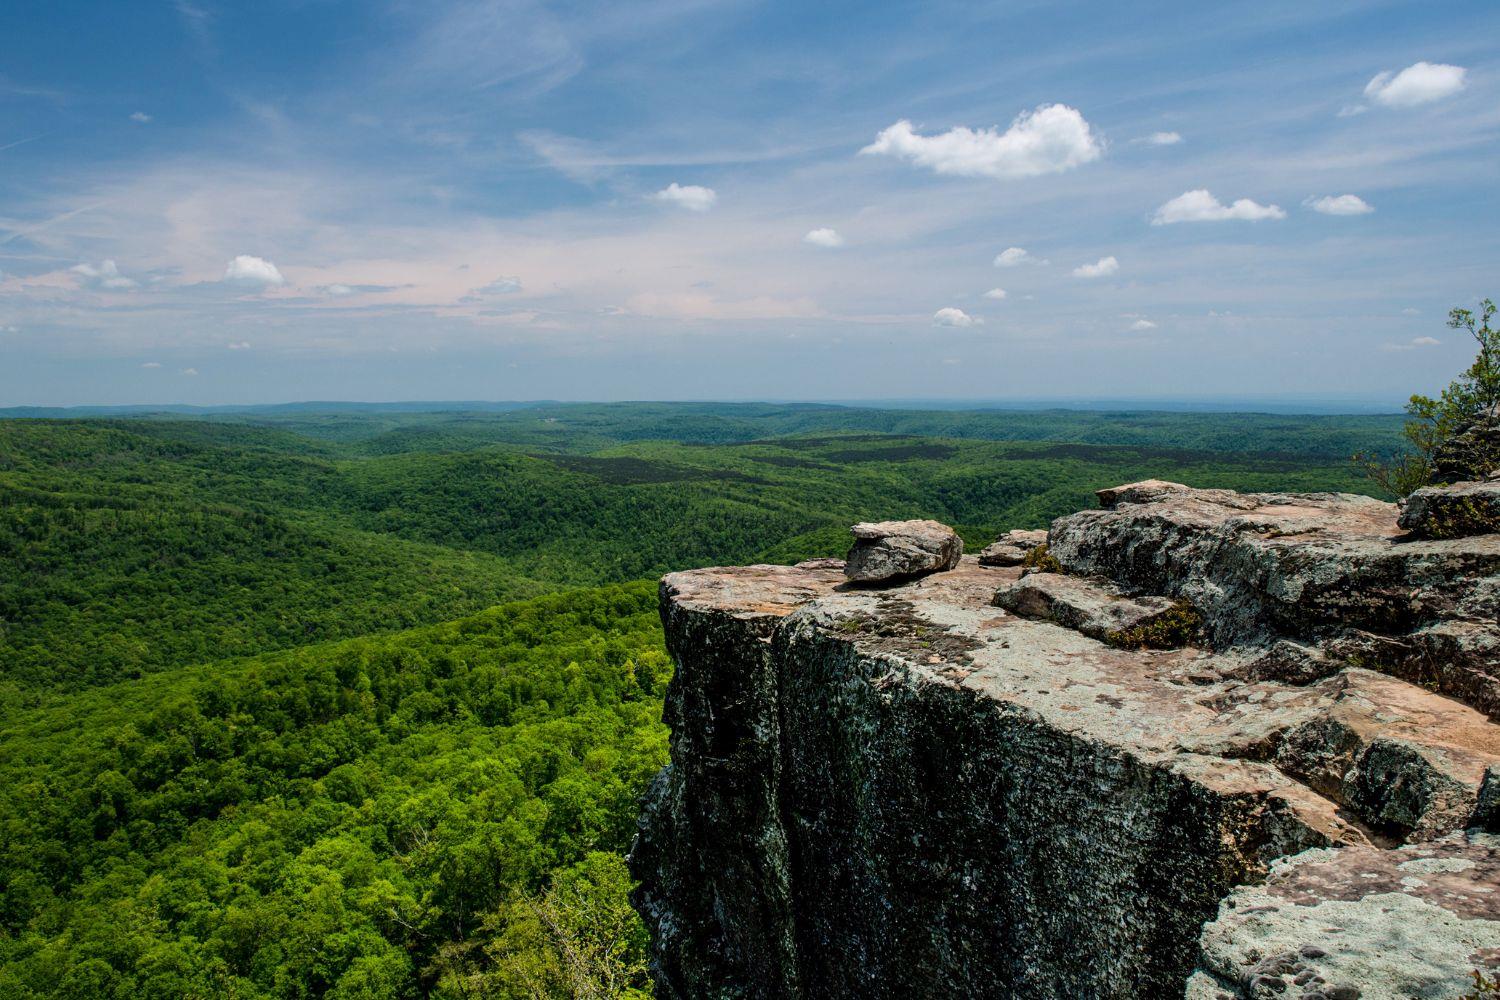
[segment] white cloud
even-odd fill
[[[1400,108],[1412,107],[1433,102],[1457,93],[1465,87],[1467,70],[1462,67],[1445,64],[1434,64],[1421,61],[1396,73],[1388,71],[1375,75],[1363,90],[1366,97],[1387,107]]]
[[[1167,146],[1179,144],[1183,141],[1183,137],[1177,131],[1158,131],[1137,141],[1154,146]]]
[[[105,260],[97,265],[82,263],[71,268],[72,272],[81,276],[90,287],[108,290],[127,290],[137,287],[137,282],[121,275],[114,260]]]
[[[954,307],[945,307],[936,311],[933,317],[933,323],[938,326],[957,328],[970,327],[981,323],[982,319],[969,315],[962,310]]]
[[[1039,259],[1030,254],[1025,248],[1011,247],[1003,251],[994,258],[993,265],[998,268],[1008,268],[1030,263],[1043,264],[1048,262]]]
[[[1117,273],[1119,269],[1119,262],[1113,255],[1102,258],[1095,263],[1080,265],[1071,272],[1074,277],[1085,278],[1089,279],[1108,276]]]
[[[1439,345],[1441,341],[1430,336],[1419,336],[1407,342],[1398,344],[1388,344],[1382,345],[1381,350],[1386,351],[1408,351],[1426,347]]]
[[[141,111],[136,111],[129,115],[129,120],[143,124],[149,123],[153,120],[153,116]]]
[[[666,188],[655,193],[652,197],[657,200],[676,205],[695,212],[705,212],[715,204],[718,195],[712,188],[694,185],[683,186],[673,182]]]
[[[341,297],[347,296],[355,294],[355,289],[346,284],[336,283],[324,287],[323,291],[330,296]]]
[[[1038,176],[1068,170],[1100,158],[1103,147],[1080,112],[1063,104],[1045,105],[1019,115],[1003,134],[994,128],[975,130],[960,126],[935,136],[919,136],[905,119],[883,130],[871,144],[860,150],[860,154],[893,155],[946,175],[1008,179]]]
[[[474,293],[480,295],[510,294],[521,291],[522,287],[521,280],[516,276],[500,276],[481,288],[475,289]]]
[[[845,245],[845,240],[838,232],[831,228],[820,228],[809,231],[803,238],[804,242],[812,245],[829,248],[837,248]]]
[[[1302,204],[1315,211],[1323,214],[1337,216],[1348,216],[1372,213],[1375,209],[1357,195],[1345,194],[1338,196],[1310,197]]]
[[[1411,316],[1415,316],[1420,314],[1419,310],[1413,307],[1406,307],[1401,310],[1402,315]]]
[[[186,368],[181,371],[181,375],[195,377],[199,375],[199,372],[194,368]]]
[[[233,351],[242,350],[246,350],[251,347],[250,343],[246,341],[240,341],[236,342],[232,342],[227,345],[228,349]]]
[[[1276,205],[1263,205],[1242,197],[1229,205],[1222,204],[1207,189],[1196,189],[1185,193],[1167,202],[1160,207],[1152,221],[1152,225],[1163,225],[1187,222],[1202,222],[1236,220],[1253,221],[1285,218],[1286,213]]]
[[[161,363],[152,361],[153,362],[146,362],[141,364],[140,367],[144,369],[159,369],[163,366]]]
[[[250,255],[238,255],[230,261],[226,268],[223,280],[228,283],[252,287],[268,287],[285,285],[285,279],[273,263],[261,257]]]
[[[1131,331],[1142,332],[1152,330],[1157,328],[1157,324],[1147,319],[1138,319],[1131,323],[1129,328]]]
[[[984,298],[995,300],[1002,300],[1007,297],[1007,293],[1005,289],[996,287],[991,289],[984,293]]]

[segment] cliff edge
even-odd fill
[[[658,993],[666,997],[1330,998],[1458,996],[1500,961],[1500,725],[1500,539],[1487,522],[1494,486],[1469,484],[1458,509],[1439,499],[1399,523],[1395,506],[1340,494],[1247,495],[1152,481],[1100,492],[1101,509],[1058,519],[1042,542],[1021,532],[972,557],[875,583],[847,581],[842,561],[698,570],[666,576],[660,591],[667,642],[678,668],[667,701],[673,761],[649,790],[630,864],[640,883],[634,901],[652,933]]]

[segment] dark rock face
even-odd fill
[[[963,540],[948,526],[929,520],[911,520],[855,524],[851,530],[856,540],[846,559],[844,573],[853,582],[879,582],[904,579],[953,568],[963,553]]]
[[[1473,707],[1405,679],[1399,657],[1352,660],[1343,644],[1376,641],[1466,651],[1479,675],[1500,674],[1491,622],[1462,617],[1496,597],[1496,539],[1400,543],[1393,506],[1338,496],[1260,496],[1156,487],[1119,493],[1114,508],[1059,520],[1051,537],[1070,576],[1030,575],[965,559],[952,569],[880,589],[846,586],[835,562],[676,573],[663,580],[663,620],[678,669],[668,699],[673,761],[649,792],[630,866],[641,883],[634,900],[652,932],[659,994],[670,998],[1145,997],[1317,996],[1316,984],[1394,998],[1404,980],[1361,981],[1357,970],[1380,930],[1381,897],[1366,892],[1360,934],[1275,930],[1276,948],[1260,948],[1261,923],[1234,922],[1254,910],[1220,903],[1265,882],[1279,858],[1338,858],[1426,877],[1400,865],[1441,853],[1385,860],[1395,845],[1447,844],[1453,830],[1500,826],[1500,728]],[[1087,634],[1097,622],[1174,605],[1190,595],[1203,610],[1209,643],[1178,648],[1122,648]],[[1491,886],[1453,892],[1493,869],[1466,856],[1443,861],[1445,884],[1422,899],[1425,927],[1444,927],[1446,900],[1483,895]],[[1461,994],[1467,973],[1451,948],[1435,947],[1434,982]],[[1464,932],[1480,943],[1500,933],[1500,917],[1480,914]],[[998,590],[1034,619],[993,607]],[[1306,943],[1323,954],[1282,960]]]
[[[1500,407],[1491,409],[1477,419],[1462,427],[1440,447],[1433,457],[1433,481],[1442,484],[1484,480],[1495,476],[1500,470]]]

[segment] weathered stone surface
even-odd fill
[[[957,564],[963,550],[962,539],[949,527],[932,520],[911,520],[855,524],[851,530],[856,540],[845,561],[844,574],[852,582],[879,582],[902,579],[950,569]]]
[[[1245,644],[1267,646],[1284,637],[1339,653],[1357,665],[1385,670],[1421,683],[1435,683],[1443,693],[1500,709],[1500,665],[1468,660],[1460,668],[1433,662],[1434,647],[1425,631],[1441,623],[1464,623],[1491,630],[1500,616],[1500,534],[1441,540],[1404,541],[1393,505],[1363,497],[1338,494],[1237,494],[1219,490],[1166,491],[1153,501],[1070,515],[1053,522],[1048,551],[1068,573],[1107,577],[1132,591],[1184,598],[1204,614],[1207,637],[1216,648]]]
[[[1147,596],[1131,598],[1107,582],[1053,573],[1035,573],[997,589],[992,603],[1024,617],[1052,621],[1096,639],[1110,642],[1128,631],[1148,628],[1177,610],[1177,603],[1168,598]]]
[[[1453,483],[1491,479],[1500,474],[1500,406],[1496,406],[1473,421],[1461,427],[1433,454],[1433,481],[1439,483]]]
[[[1046,543],[1048,533],[1044,530],[1028,530],[1014,529],[1003,534],[979,553],[978,560],[981,565],[990,566],[1011,566],[1020,565],[1030,551]]]
[[[1050,997],[1243,997],[1420,996],[1391,968],[1434,968],[1435,983],[1461,982],[1460,955],[1436,940],[1444,899],[1500,896],[1490,863],[1447,873],[1438,894],[1396,903],[1382,925],[1380,892],[1346,900],[1361,916],[1307,924],[1354,944],[1345,957],[1292,970],[1278,941],[1300,949],[1300,930],[1253,922],[1318,908],[1310,889],[1261,914],[1246,896],[1276,861],[1296,854],[1357,870],[1359,889],[1423,850],[1441,851],[1455,829],[1500,830],[1500,740],[1496,712],[1500,548],[1493,537],[1402,543],[1393,505],[1338,495],[1244,495],[1180,489],[1143,492],[1110,508],[1058,520],[1051,535],[1070,576],[982,566],[970,557],[949,570],[877,589],[843,585],[837,563],[675,573],[663,582],[663,619],[678,671],[668,698],[673,763],[651,788],[630,864],[641,884],[634,901],[652,931],[659,996],[763,998]],[[1205,643],[1174,649],[1120,648],[1107,642],[1113,604],[1154,611],[1188,597],[1205,612]],[[998,591],[1035,619],[993,608]],[[1382,961],[1365,961],[1378,935],[1387,935]]]
[[[1459,483],[1451,486],[1424,487],[1413,492],[1403,503],[1398,525],[1419,537],[1441,539],[1500,533],[1500,481]]]
[[[1191,487],[1173,482],[1153,479],[1095,491],[1101,508],[1112,509],[1123,503],[1132,504],[1150,502],[1172,493],[1191,491]]]
[[[1479,833],[1457,834],[1438,841],[1387,851],[1364,848],[1310,850],[1276,866],[1264,885],[1235,889],[1203,933],[1200,966],[1187,992],[1189,1000],[1282,997],[1292,1000],[1443,998],[1453,1000],[1473,988],[1472,970],[1493,975],[1500,966],[1500,838]]]

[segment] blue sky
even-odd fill
[[[1472,346],[1442,324],[1447,309],[1500,291],[1500,4],[1486,3],[758,3],[729,0],[646,0],[625,4],[427,0],[82,3],[61,0],[0,8],[0,405],[365,399],[916,398],[1281,398],[1391,400],[1438,388],[1472,357]]]

